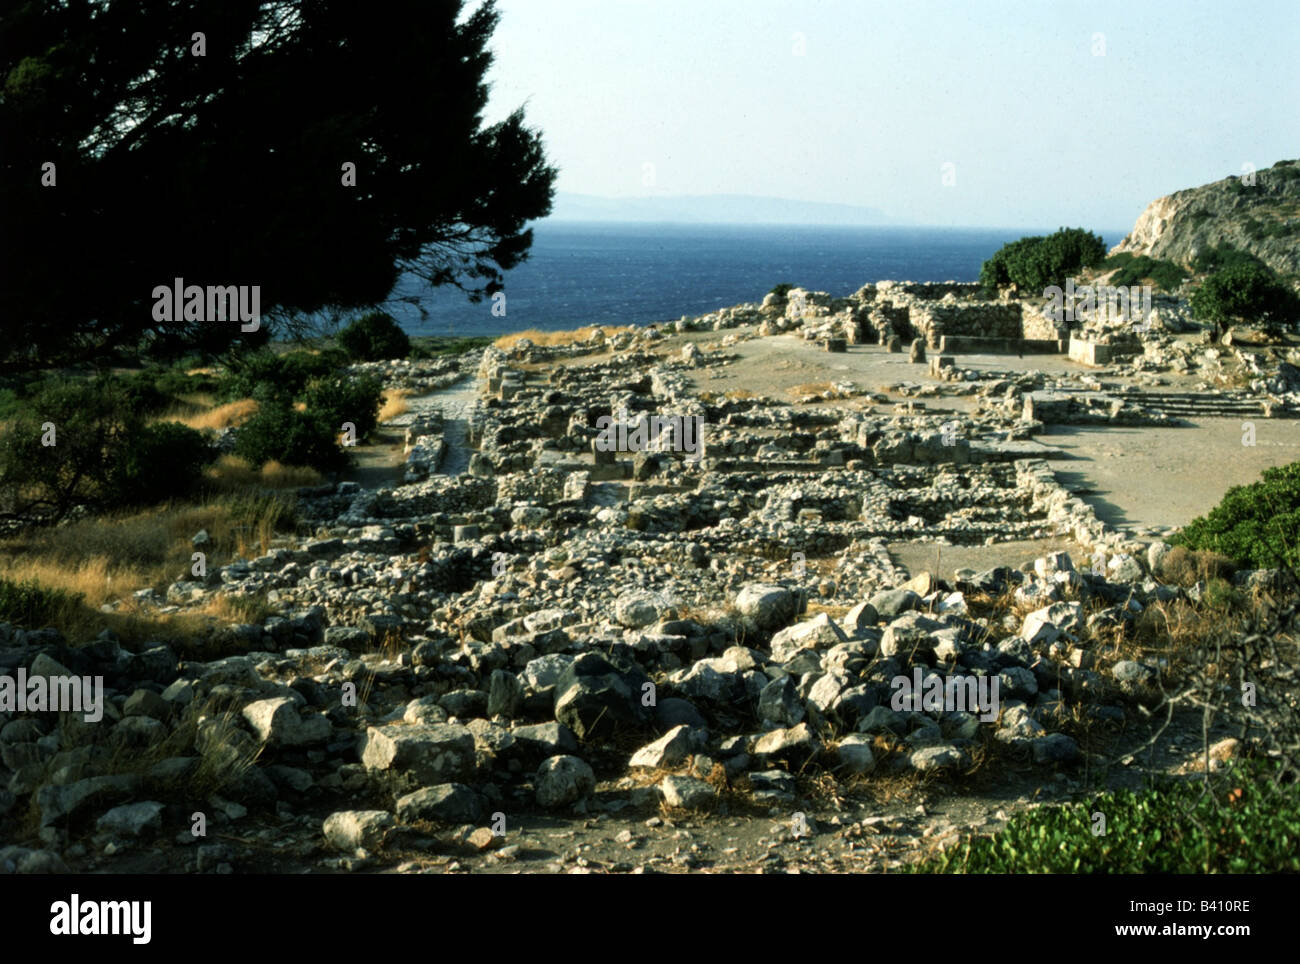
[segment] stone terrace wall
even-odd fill
[[[931,348],[938,348],[940,336],[947,334],[988,338],[1018,339],[1024,337],[1022,326],[1022,305],[1017,302],[957,303],[941,303],[915,306],[910,313],[910,324]]]

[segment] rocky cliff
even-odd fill
[[[1212,246],[1228,244],[1256,255],[1275,270],[1296,280],[1300,278],[1300,161],[1288,160],[1254,173],[1252,184],[1250,176],[1232,176],[1203,186],[1183,190],[1153,201],[1138,219],[1132,231],[1111,253],[1128,252],[1187,265],[1200,251]]]

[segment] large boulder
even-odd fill
[[[332,728],[327,718],[313,711],[300,713],[296,701],[289,697],[277,697],[246,704],[242,715],[259,739],[268,746],[274,748],[288,748],[308,746],[327,742],[331,736]]]
[[[778,632],[772,637],[771,646],[772,657],[775,661],[784,663],[805,649],[827,649],[846,640],[847,634],[823,612],[811,619],[786,627]]]
[[[367,730],[361,754],[362,762],[368,769],[406,772],[422,785],[434,785],[472,774],[475,763],[475,746],[472,734],[465,726],[449,724],[391,725],[371,727]]]
[[[796,614],[797,604],[794,594],[785,587],[768,584],[755,583],[742,587],[735,600],[736,608],[744,619],[759,630],[775,630],[787,624]]]
[[[582,740],[607,737],[620,725],[640,726],[650,722],[652,710],[642,702],[649,682],[643,671],[632,662],[588,651],[575,659],[562,674],[555,687],[554,719],[571,729]]]

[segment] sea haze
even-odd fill
[[[537,224],[530,259],[505,275],[505,317],[494,316],[491,299],[473,305],[455,289],[430,289],[412,276],[402,277],[385,309],[412,335],[494,335],[527,329],[560,330],[591,324],[643,324],[698,315],[744,302],[758,302],[776,284],[785,282],[846,297],[865,283],[889,279],[921,281],[977,281],[981,263],[1004,244],[1026,235],[1051,233],[1055,228],[971,229],[885,226],[875,227],[544,222]],[[1103,233],[1108,248],[1119,242],[1124,232]]]

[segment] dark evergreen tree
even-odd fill
[[[236,339],[255,342],[300,313],[368,308],[386,299],[402,270],[413,270],[434,285],[457,285],[476,300],[499,289],[503,272],[525,258],[533,236],[526,223],[549,213],[555,172],[520,111],[493,125],[485,125],[487,46],[499,17],[491,0],[468,11],[460,0],[391,0],[379,6],[344,0],[0,0],[0,319],[6,335],[0,356],[7,367],[92,356],[114,345],[222,349]],[[178,278],[188,285],[260,285],[261,331],[248,333],[236,322],[156,321],[154,289]]]

